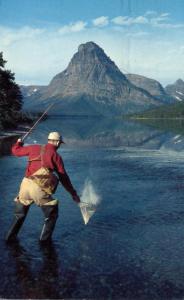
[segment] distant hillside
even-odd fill
[[[145,90],[151,94],[153,96],[164,103],[164,102],[169,104],[170,103],[175,103],[177,99],[174,97],[164,89],[164,87],[157,81],[153,79],[145,77],[145,76],[134,74],[126,74],[127,79],[136,86]]]
[[[177,118],[184,118],[184,102],[180,102],[178,103],[167,105],[163,105],[158,108],[149,110],[146,111],[141,113],[135,114],[130,115],[130,117],[135,118],[154,118],[158,119]]]
[[[34,93],[39,92],[37,91],[41,92],[45,87],[45,86],[32,85],[28,86],[20,85],[21,92],[24,99],[28,97],[30,97],[34,95]]]
[[[156,109],[149,110],[142,113],[129,115],[128,118],[132,119],[140,123],[162,130],[173,132],[176,134],[179,134],[184,135],[184,101],[179,103],[167,105],[164,105]]]
[[[174,84],[167,85],[165,88],[166,92],[176,99],[176,100],[181,102],[182,101],[184,100],[184,81],[182,79],[178,79]]]

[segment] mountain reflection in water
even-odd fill
[[[34,141],[45,142],[45,138],[49,131],[54,131],[59,129],[63,135],[67,146],[72,147],[94,146],[95,147],[118,147],[122,146],[129,147],[141,147],[151,149],[159,149],[164,146],[176,149],[182,149],[184,142],[181,138],[181,130],[180,123],[176,122],[175,131],[173,132],[168,129],[167,131],[164,126],[164,132],[159,125],[157,129],[158,120],[155,124],[147,122],[146,124],[142,122],[126,120],[122,120],[113,118],[87,117],[82,117],[50,116],[46,121],[41,123],[37,129],[28,139],[28,143],[32,143]],[[178,127],[179,134],[177,134],[177,129]]]

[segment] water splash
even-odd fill
[[[95,206],[99,205],[100,201],[101,201],[101,197],[99,196],[95,190],[91,181],[92,180],[87,179],[85,182],[84,187],[82,192],[81,201],[84,203],[90,204]]]
[[[80,204],[79,204],[82,216],[85,224],[87,224],[92,216],[95,212],[97,207],[99,204],[101,200],[100,196],[96,193],[91,181],[88,178],[85,182],[84,187],[82,193],[81,200]]]

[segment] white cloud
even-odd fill
[[[7,67],[15,72],[17,82],[23,84],[48,84],[52,77],[65,69],[76,51],[79,45],[88,41],[92,40],[103,48],[105,52],[117,65],[122,71],[126,70],[130,73],[138,73],[159,80],[163,83],[170,81],[171,82],[182,76],[184,67],[184,41],[180,35],[176,36],[176,31],[172,31],[168,30],[166,35],[162,30],[158,31],[149,31],[150,26],[158,27],[161,26],[175,26],[175,28],[182,28],[176,26],[183,26],[183,24],[172,24],[167,21],[164,22],[157,19],[154,24],[145,24],[146,20],[153,20],[153,15],[144,19],[139,16],[133,18],[120,16],[115,18],[116,22],[111,23],[109,27],[95,26],[87,26],[87,23],[80,21],[66,25],[61,28],[53,28],[45,29],[25,27],[19,29],[0,27],[0,35],[1,47],[0,51],[4,52],[4,59],[8,61]],[[128,26],[122,26],[120,22],[127,22],[132,24],[140,24],[145,27],[140,28]],[[159,17],[163,19],[168,17],[168,15],[156,15],[154,18]]]
[[[117,25],[125,25],[127,26],[135,24],[147,24],[149,22],[147,18],[144,16],[140,16],[133,18],[134,17],[123,16],[119,16],[117,17],[116,17],[111,20],[112,22],[113,23]]]
[[[166,13],[163,13],[159,14],[154,11],[148,11],[142,16],[133,17],[125,16],[118,16],[112,19],[111,22],[119,26],[123,26],[142,25],[150,25],[151,27],[167,29],[177,29],[182,28],[184,27],[184,23],[171,23],[170,18],[170,14],[165,12]]]
[[[109,24],[109,20],[107,16],[102,16],[100,17],[99,17],[95,19],[92,20],[93,25],[97,27],[103,27],[108,25]]]
[[[127,16],[120,16],[116,17],[111,20],[114,24],[119,25],[130,25],[131,24],[130,20],[131,22],[132,18],[130,18]]]
[[[170,16],[170,13],[163,13],[159,16],[163,17],[167,17]]]
[[[87,24],[87,22],[79,21],[78,21],[74,23],[70,23],[69,25],[66,25],[60,28],[58,32],[61,34],[67,34],[73,32],[78,32],[82,31],[86,28]]]
[[[150,25],[156,28],[171,29],[177,29],[182,28],[184,27],[184,23],[173,23],[171,22],[170,13],[164,12],[166,13],[156,14],[154,16],[150,17],[149,22]]]
[[[10,45],[21,40],[28,39],[34,39],[35,37],[40,36],[44,33],[45,29],[33,28],[27,26],[19,29],[15,29],[4,27],[0,27],[0,33],[1,41],[1,45],[9,46]]]
[[[149,22],[147,18],[143,16],[139,16],[135,18],[134,21],[135,24],[147,24]]]
[[[153,27],[165,29],[179,29],[184,28],[184,22],[183,24],[181,23],[174,24],[172,23],[164,23],[162,19],[160,18],[156,18],[153,20],[151,20],[151,25],[152,23]]]
[[[154,26],[161,24],[169,20],[168,15],[166,14],[162,14],[160,15],[159,15],[155,17],[150,19],[150,24],[152,24]]]
[[[148,24],[150,23],[150,19],[148,17],[142,16],[133,17],[123,16],[118,16],[114,18],[110,21],[113,23],[117,25],[128,26],[134,25],[137,24]],[[158,18],[154,18],[152,19],[156,19]]]
[[[144,15],[147,16],[152,16],[157,14],[157,12],[152,10],[147,11]]]

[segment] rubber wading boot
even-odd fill
[[[30,206],[26,206],[22,204],[17,202],[15,208],[14,216],[15,216],[12,224],[7,234],[6,235],[5,240],[7,241],[16,239],[16,237],[20,229],[23,224],[27,214]]]
[[[51,240],[51,238],[58,216],[58,205],[45,205],[41,207],[45,217],[45,220],[40,237],[40,241],[43,242],[45,242]]]

